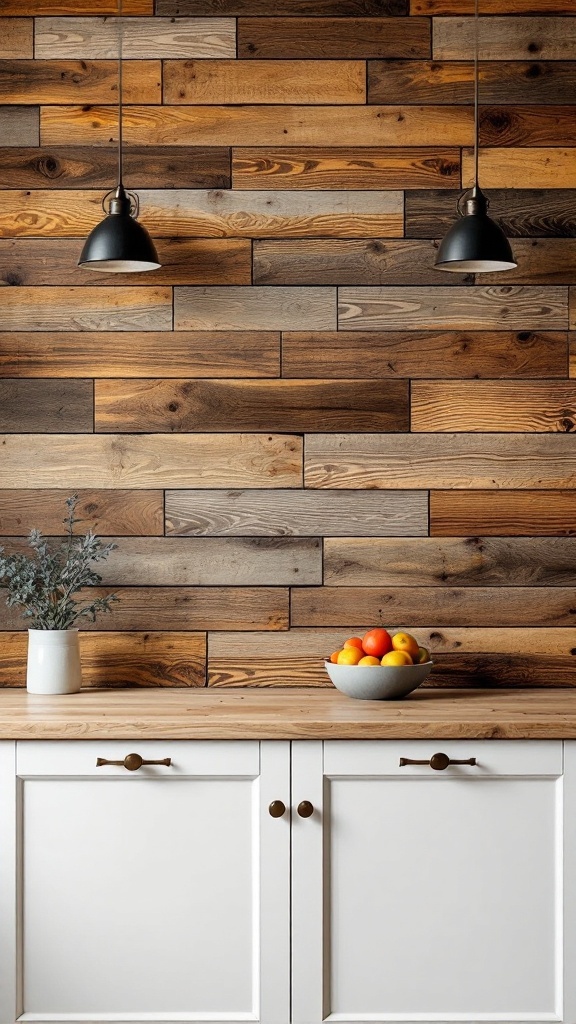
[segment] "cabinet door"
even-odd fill
[[[561,1021],[576,1022],[575,973],[575,794],[576,760],[573,744],[567,744],[564,764],[561,742],[422,741],[295,743],[293,747],[293,804],[306,799],[315,805],[312,817],[293,819],[293,1006],[295,1022],[425,1021]],[[455,759],[477,758],[477,765],[450,766],[443,771],[417,765],[400,766],[400,758],[427,759],[440,750]]]
[[[1,753],[3,857],[0,862],[1,1024],[17,1021],[258,1021],[285,1024],[289,1017],[289,814],[274,819],[267,810],[271,800],[281,800],[289,807],[289,744],[248,742],[27,742],[16,745],[4,744]],[[171,766],[144,766],[133,772],[121,766],[96,766],[97,757],[118,761],[133,750],[149,760],[171,757]],[[12,852],[4,841],[12,826],[16,838]]]

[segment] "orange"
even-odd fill
[[[430,654],[429,650],[424,647],[420,646],[418,656],[416,660],[420,664],[426,663],[430,661]]]
[[[376,628],[367,632],[364,636],[362,642],[363,648],[366,654],[380,658],[390,650],[392,646],[390,634],[384,628]]]
[[[418,643],[413,636],[405,632],[397,632],[392,638],[392,646],[394,650],[404,652],[410,655],[411,659],[417,659],[420,649]]]
[[[340,653],[339,649],[338,651],[333,652],[330,657],[330,662],[336,664]]]
[[[376,666],[380,665],[380,661],[377,657],[369,656],[363,656],[357,665],[364,666]]]
[[[362,651],[357,648],[356,646],[345,648],[339,652],[337,660],[337,665],[356,665],[362,659],[363,655]]]
[[[381,660],[381,664],[387,666],[400,666],[413,664],[411,656],[406,652],[398,650],[394,650],[387,653]]]
[[[355,647],[363,652],[362,643],[363,645],[362,639],[358,637],[353,637],[344,642],[343,648]]]

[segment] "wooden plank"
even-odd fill
[[[331,333],[301,332],[284,332],[282,339],[282,375],[286,377],[301,377],[350,378],[362,366],[369,366],[372,377],[446,378],[553,377],[566,377],[567,337],[566,332],[548,333],[529,332],[399,331],[350,332],[340,331]],[[573,370],[576,377],[576,357]],[[0,369],[2,360],[0,343]]]
[[[166,190],[139,190],[141,220],[155,238],[242,237],[293,237],[330,235],[334,236],[367,237],[382,235],[392,237],[401,235],[403,226],[402,192],[384,193],[358,191],[324,192],[312,191],[300,192],[226,191]],[[102,191],[60,190],[56,198],[52,190],[4,190],[0,216],[0,237],[85,237],[102,218]],[[172,249],[177,248],[178,242],[172,242]]]
[[[205,633],[168,632],[80,632],[83,688],[138,687],[197,687],[205,685],[206,658]],[[26,665],[27,635],[23,632],[6,632],[1,635],[0,654],[0,687],[24,687],[26,683]]]
[[[576,290],[572,286],[569,290],[569,325],[572,330],[576,330]]]
[[[34,16],[57,15],[113,15],[117,13],[118,7],[117,0],[34,0],[26,5],[27,13]],[[155,0],[123,0],[123,14],[128,15],[150,15],[154,13],[153,4]],[[2,12],[7,15],[16,15],[22,12],[22,0],[2,0]]]
[[[489,275],[491,283],[536,284],[572,284],[576,276],[576,240],[572,238],[534,239],[513,239],[513,252],[518,264],[516,269],[505,273]],[[476,283],[488,283],[488,275],[480,274],[475,276]]]
[[[538,539],[534,538],[493,538],[474,535],[463,539],[426,537],[414,538],[327,538],[324,542],[324,583],[329,587],[395,587],[399,586],[432,587],[535,587],[574,587],[576,583],[576,539],[571,537]]]
[[[511,189],[506,187],[490,190],[490,216],[496,220],[508,236],[548,237],[552,236],[573,237],[576,224],[576,194],[569,189],[560,189],[553,185],[548,189]],[[455,221],[454,192],[447,190],[423,190],[406,192],[406,236],[420,238],[441,238]],[[553,182],[556,166],[556,154],[563,151],[546,150],[549,156],[549,167],[544,156],[541,166],[545,168],[548,179]],[[522,150],[522,162],[532,166],[537,150]],[[522,174],[519,162],[513,172],[509,167],[508,184]],[[502,154],[497,154],[493,151],[486,151],[484,155],[491,159],[497,155],[499,160],[513,151],[507,150]]]
[[[338,626],[348,629],[367,623],[386,626],[391,622],[406,622],[413,626],[441,627],[446,626],[574,626],[576,622],[573,587],[509,587],[502,589],[491,587],[456,587],[450,588],[405,586],[380,588],[360,587],[319,587],[294,589],[291,600],[291,625],[312,627],[323,626]]]
[[[108,536],[115,535],[124,537],[132,535],[159,536],[163,535],[163,492],[159,490],[133,491],[119,489],[115,490],[86,490],[78,493],[77,515],[81,518],[81,530],[90,529],[100,535]],[[67,490],[0,490],[0,536],[25,536],[35,527],[46,535],[58,535],[62,533],[66,498],[70,496]]]
[[[124,111],[124,137],[128,145],[276,146],[349,147],[426,147],[433,138],[441,138],[443,147],[468,146],[473,144],[473,117],[471,108],[459,106],[394,106],[358,105],[322,106],[254,104],[241,106],[129,106]],[[117,138],[117,108],[108,106],[63,106],[43,106],[41,113],[41,138],[43,146],[62,145],[108,145]]]
[[[164,63],[163,102],[167,104],[234,104],[247,103],[342,104],[366,102],[366,67],[363,61],[346,60],[324,61],[302,60],[255,60],[250,62],[231,60],[195,60],[181,61],[169,60]],[[143,98],[137,102],[152,102]]]
[[[100,287],[33,287],[3,288],[0,310],[0,331],[132,330],[147,331],[170,330],[172,325],[172,298],[171,289],[166,287]]]
[[[254,284],[303,285],[389,285],[393,284],[412,285],[430,285],[438,283],[438,271],[433,267],[437,249],[432,241],[391,240],[383,238],[341,240],[316,238],[278,241],[270,240],[254,241]],[[464,283],[467,279],[465,274],[449,274],[447,284],[452,286]]]
[[[483,107],[480,114],[480,145],[486,147],[574,147],[576,143],[576,131],[574,127],[574,107],[545,105],[547,106],[518,106],[514,107],[500,106]]]
[[[28,17],[0,17],[0,58],[4,60],[9,59],[28,58],[33,56],[33,20]],[[4,4],[2,9],[4,13]]]
[[[7,189],[43,189],[90,188],[108,189],[115,175],[117,166],[117,147],[68,146],[45,149],[28,147],[20,149],[14,147],[0,148],[0,187]],[[124,173],[127,184],[133,189],[179,189],[230,188],[230,163],[229,150],[224,148],[168,146],[157,149],[148,146],[136,147],[125,146],[123,152]]]
[[[495,14],[531,14],[535,15],[552,14],[574,14],[572,0],[479,0],[479,12],[486,15]],[[441,15],[474,14],[474,0],[410,0],[410,13],[414,15]]]
[[[122,538],[108,560],[99,567],[104,585],[121,586],[129,581],[131,586],[279,586],[320,584],[322,580],[322,556],[321,541],[316,538],[294,538],[174,537]]]
[[[123,20],[123,54],[125,59],[157,58],[232,58],[236,56],[236,28],[234,19],[216,17],[208,19],[190,18],[142,18],[134,17]],[[116,17],[71,17],[39,17],[35,23],[35,59],[116,59],[118,50],[118,26]]]
[[[56,103],[112,103],[117,101],[118,87],[118,68],[116,60],[18,60],[4,60],[0,66],[0,100],[3,104]],[[162,99],[161,78],[162,74],[161,61],[156,60],[127,61],[123,70],[124,98],[126,103],[160,103]]]
[[[249,288],[233,287],[200,288],[187,287],[174,289],[174,325],[177,330],[313,330],[336,330],[336,291],[330,288],[253,287]]]
[[[360,18],[252,17],[238,19],[238,56],[242,58],[358,58],[378,57],[391,58],[430,57],[430,21],[424,18]]]
[[[569,376],[572,378],[576,377],[576,335],[570,333],[569,338]]]
[[[208,491],[166,491],[166,534],[181,536],[209,535],[228,536],[276,536],[280,535],[311,536],[395,536],[426,535],[428,514],[426,493],[421,491],[400,491],[383,494],[365,492],[273,491],[269,490],[249,491],[236,490]]]
[[[576,486],[576,459],[572,437],[566,434],[528,435],[503,435],[499,434],[471,435],[326,435],[314,434],[306,438],[305,480],[308,487],[350,489],[403,487],[487,489],[561,489]]]
[[[94,332],[88,346],[84,332],[24,332],[0,334],[0,377],[151,377],[172,375],[177,378],[186,375],[202,378],[227,377],[278,377],[280,369],[280,334],[272,332],[146,332]],[[553,368],[554,356],[550,353]]]
[[[274,6],[274,13],[278,15],[297,16],[398,16],[408,14],[408,0],[277,0]],[[229,16],[254,16],[271,14],[269,0],[156,0],[156,13],[167,15],[208,15],[219,14]]]
[[[415,60],[380,61],[375,59],[368,64],[368,103],[406,103],[423,104],[432,101],[436,104],[445,103],[449,105],[473,102],[473,66],[470,60],[429,61]],[[481,61],[479,65],[480,95],[483,103],[509,106],[515,104],[566,104],[576,102],[576,65],[574,61]]]
[[[192,435],[68,435],[0,434],[0,463],[3,485],[7,488],[104,488],[233,487],[298,487],[302,485],[302,439],[293,436],[273,434]],[[38,459],[38,451],[42,451],[42,461]]]
[[[436,656],[432,685],[436,687],[510,687],[527,688],[576,686],[576,662],[574,657],[543,657],[530,651],[526,654],[511,656],[484,654],[440,654]]]
[[[17,107],[3,106],[0,110],[0,137],[5,147],[33,147],[39,145],[40,117],[39,107],[29,106],[21,106]]]
[[[512,180],[521,189],[573,189],[576,185],[576,149],[544,147],[536,148],[521,148],[512,147],[499,149],[493,148],[480,150],[479,158],[480,174],[485,188],[506,188],[504,182]],[[464,187],[471,186],[473,177],[473,164],[471,152],[463,151],[462,174]]]
[[[232,170],[234,188],[255,189],[407,189],[438,186],[460,188],[460,150],[441,148],[350,148],[332,147],[328,149],[315,147],[298,149],[234,148]]]
[[[338,292],[339,300],[338,326],[350,330],[381,329],[485,329],[544,330],[567,328],[567,289],[558,287],[487,286],[469,287],[355,287],[341,287]]]
[[[409,407],[408,382],[404,380],[389,381],[384,389],[378,380],[349,380],[344,383],[319,380],[185,380],[141,379],[137,380],[98,380],[95,387],[95,430],[103,432],[115,432],[275,431],[407,431],[409,427]]]
[[[203,239],[169,238],[158,240],[156,246],[162,268],[137,278],[136,283],[172,285],[193,284],[250,284],[252,269],[250,240],[240,239]],[[74,285],[95,286],[127,284],[134,281],[134,274],[96,273],[77,266],[81,246],[77,239],[0,238],[0,283],[30,286],[59,285]],[[55,206],[58,199],[53,194]]]
[[[573,60],[576,37],[576,25],[572,17],[498,17],[496,32],[494,21],[489,18],[479,18],[479,52],[483,60]],[[433,24],[433,59],[467,60],[473,51],[475,29],[473,17],[436,17]]]
[[[98,618],[95,623],[84,624],[83,629],[99,631],[189,631],[216,629],[243,630],[247,629],[278,630],[288,628],[288,589],[279,587],[180,587],[153,586],[149,587],[122,587],[113,589],[119,599],[110,614]],[[15,630],[24,626],[16,610],[8,608],[0,601],[0,629]],[[89,588],[90,599],[110,592],[110,588]]]
[[[504,491],[477,491],[465,492],[433,490],[430,495],[430,532],[432,536],[466,536],[471,534],[521,536],[539,535],[544,536],[572,535],[576,533],[576,511],[573,491],[536,491],[532,490]]]
[[[2,379],[0,383],[0,431],[7,433],[27,432],[42,433],[58,432],[83,433],[93,430],[93,386],[91,380],[20,380]]]
[[[433,381],[414,381],[411,391],[411,430],[417,432],[456,432],[460,431],[495,432],[549,431],[570,432],[576,427],[576,386],[572,382],[512,381]]]

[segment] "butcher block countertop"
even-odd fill
[[[0,691],[0,739],[331,739],[444,738],[563,739],[576,738],[576,689],[460,690],[421,688],[404,701],[384,702],[353,700],[332,689],[213,689],[159,689],[85,690],[75,696],[34,696],[21,689]]]

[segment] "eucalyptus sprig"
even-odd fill
[[[30,628],[40,630],[67,630],[84,618],[94,622],[98,613],[111,611],[111,604],[119,599],[115,593],[84,602],[73,599],[74,595],[85,588],[99,585],[103,578],[94,570],[93,565],[106,559],[117,546],[113,543],[103,544],[90,529],[85,535],[74,535],[74,527],[83,521],[75,515],[79,497],[75,494],[66,500],[67,513],[63,522],[66,528],[66,538],[58,545],[51,543],[36,528],[30,532],[28,542],[33,552],[32,557],[20,552],[9,554],[0,546],[0,586],[8,591],[6,602],[9,607],[20,606]]]

